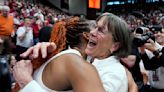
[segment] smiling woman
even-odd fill
[[[130,30],[129,32],[128,27],[125,21],[118,17],[110,13],[103,13],[97,20],[97,26],[95,26],[95,28],[91,30],[88,44],[85,50],[86,53],[93,58],[94,58],[94,60],[92,64],[94,65],[99,73],[101,79],[106,92],[127,92],[128,90],[128,83],[126,71],[124,67],[120,62],[120,58],[122,57],[126,57],[129,54],[131,45]]]
[[[89,44],[88,44],[86,49],[86,53],[94,58],[101,58],[111,56],[109,55],[113,54],[119,57],[125,57],[129,54],[131,45],[131,40],[129,30],[125,21],[114,15],[113,14],[105,13],[97,19],[97,25],[90,33],[90,37]]]

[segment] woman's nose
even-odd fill
[[[96,32],[97,28],[93,28],[90,32],[91,37],[92,36],[96,36],[97,32],[97,30]]]

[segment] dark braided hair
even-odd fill
[[[73,17],[75,18],[69,18],[71,19],[67,20],[66,27],[67,30],[66,35],[66,40],[67,46],[74,47],[75,47],[81,43],[81,37],[84,37],[82,36],[83,32],[90,32],[89,24],[88,23],[86,19],[84,19],[77,17]]]

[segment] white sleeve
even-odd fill
[[[147,55],[149,58],[150,60],[153,56],[154,58],[154,54],[150,51],[146,49],[145,50],[145,51]]]
[[[33,81],[29,82],[26,86],[19,91],[20,92],[48,92],[42,88],[34,79]]]
[[[25,30],[21,27],[17,29],[19,30],[16,31],[16,33],[18,37],[23,35],[25,32]]]
[[[101,76],[101,80],[103,84],[104,89],[105,87],[105,92],[127,92],[128,88],[128,82],[126,72],[123,66],[119,64],[120,65],[116,64],[112,64],[112,67],[111,65],[109,66],[110,63],[108,64],[105,66],[105,65],[102,67],[98,69],[99,75]]]
[[[120,88],[122,84],[123,79],[122,81],[121,78],[120,79],[117,75],[110,73],[106,73],[108,74],[103,75],[103,85],[105,89],[106,92],[118,92],[119,89],[117,88]]]

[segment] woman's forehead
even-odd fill
[[[97,25],[101,26],[105,26],[108,22],[107,18],[108,17],[105,16],[101,17],[97,22],[96,21]]]

